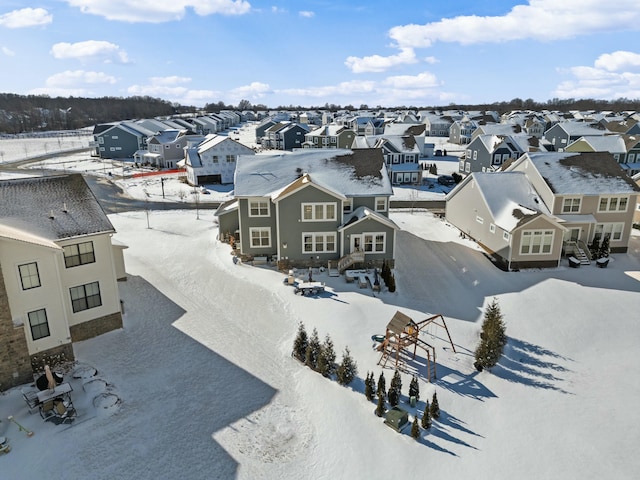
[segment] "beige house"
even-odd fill
[[[478,242],[501,267],[510,270],[524,268],[557,266],[564,255],[572,255],[589,264],[591,260],[590,246],[608,237],[611,253],[627,252],[639,188],[625,173],[610,154],[606,153],[525,153],[502,173],[474,173],[463,180],[446,198],[446,219],[464,233]]]
[[[80,174],[14,179],[0,182],[0,390],[31,381],[33,372],[40,371],[44,363],[53,364],[74,359],[72,342],[83,340],[122,327],[121,303],[118,290],[117,279],[124,276],[123,245],[112,245],[111,237],[115,230]]]

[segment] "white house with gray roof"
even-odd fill
[[[34,372],[41,371],[44,363],[54,364],[62,360],[74,360],[72,343],[122,327],[121,305],[117,282],[119,278],[126,279],[122,250],[124,246],[112,244],[112,236],[115,230],[81,175],[67,175],[23,178],[0,181],[0,353],[0,385],[3,390],[10,386],[32,381]]]
[[[361,265],[379,266],[386,260],[393,266],[395,250],[395,234],[398,228],[388,217],[389,199],[393,192],[381,150],[377,149],[348,150],[344,149],[310,149],[274,155],[241,156],[238,160],[235,179],[234,200],[221,206],[217,213],[221,238],[234,237],[236,249],[241,256],[248,258],[263,257],[291,266],[320,266],[343,259],[357,258]],[[344,261],[342,265],[353,264]]]
[[[201,142],[187,145],[184,161],[179,162],[178,166],[185,168],[189,185],[216,184],[228,184],[233,183],[238,157],[242,155],[254,155],[255,153],[251,148],[226,136],[214,134],[209,134]]]

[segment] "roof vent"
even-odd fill
[[[51,210],[49,216],[50,219],[54,219],[55,218],[54,215],[53,210]]]
[[[64,213],[68,213],[67,205],[65,201],[63,204],[63,211]]]

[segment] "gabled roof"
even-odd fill
[[[120,122],[101,132],[97,135],[104,135],[114,129],[118,129],[135,136],[140,137],[147,138],[152,136],[155,132],[152,131],[145,128],[144,127],[133,122]]]
[[[186,130],[176,129],[166,129],[168,130],[161,131],[152,136],[148,143],[168,144],[176,141],[179,137],[183,136],[186,132]]]
[[[532,218],[541,214],[550,215],[550,211],[541,199],[524,172],[510,172],[494,173],[474,172],[462,182],[465,184],[471,181],[475,181],[479,191],[496,225],[509,233],[525,219]],[[459,185],[452,193],[460,191],[462,185]]]
[[[340,231],[352,226],[360,222],[368,219],[372,219],[389,227],[396,230],[400,230],[398,225],[387,217],[366,207],[362,206],[357,208],[352,212],[344,216],[344,223],[338,230]]]
[[[239,156],[236,165],[234,193],[236,197],[259,196],[277,196],[281,191],[300,178],[306,173],[313,183],[330,191],[339,193],[346,196],[391,196],[393,192],[387,172],[382,153],[379,149],[360,149],[356,150],[340,149],[307,149],[266,155]]]
[[[527,153],[511,166],[513,168],[525,161],[531,161],[554,194],[592,195],[607,194],[626,194],[639,192],[640,188],[631,180],[610,153],[600,152],[573,153],[568,152],[548,152],[543,153]]]
[[[577,142],[583,141],[591,147],[593,151],[598,152],[621,153],[625,153],[626,149],[624,141],[620,135],[590,135],[581,137],[566,147],[566,149],[570,149]]]
[[[32,177],[0,181],[0,223],[45,239],[54,240],[101,233],[114,232],[114,228],[80,173],[56,176]]]
[[[198,154],[201,154],[212,148],[218,146],[223,143],[229,143],[238,145],[241,147],[241,151],[245,154],[249,154],[249,152],[252,152],[252,149],[241,143],[236,141],[229,137],[224,135],[213,134],[209,134],[204,137],[202,142],[196,147]]]

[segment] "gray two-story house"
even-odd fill
[[[240,156],[236,167],[234,200],[221,205],[217,212],[220,239],[232,239],[237,253],[244,258],[260,258],[276,261],[281,265],[289,267],[325,266],[332,262],[344,269],[355,264],[362,266],[381,266],[384,261],[394,264],[397,225],[388,218],[389,199],[393,192],[381,149],[311,149],[275,155]]]

